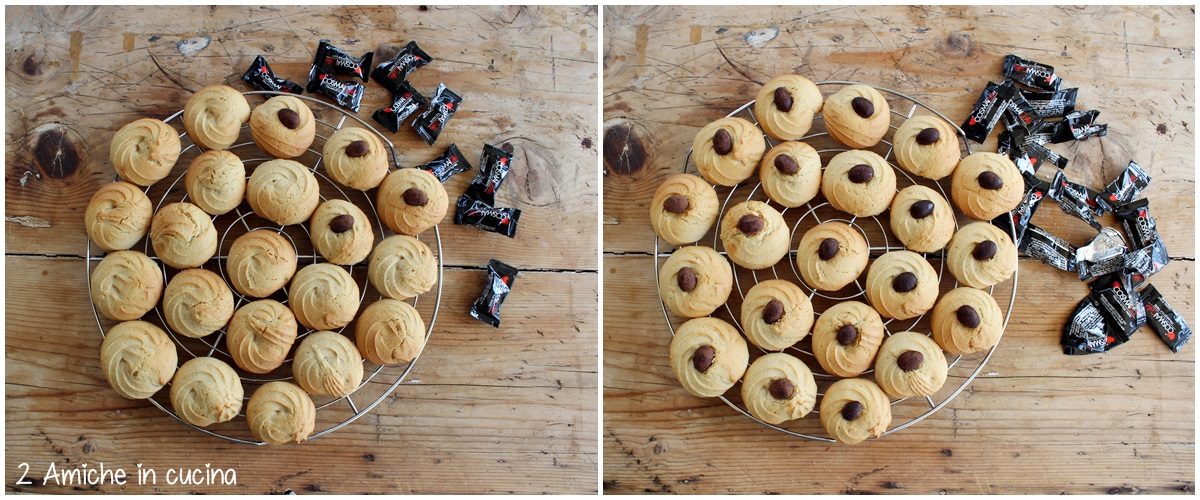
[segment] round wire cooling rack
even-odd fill
[[[787,279],[806,291],[817,315],[838,301],[857,300],[865,303],[864,273],[853,283],[836,292],[821,291],[811,288],[800,277],[795,261],[798,240],[808,228],[829,221],[843,222],[858,230],[867,241],[872,260],[886,252],[907,249],[890,231],[889,223],[882,216],[858,217],[833,209],[828,203],[815,200],[796,208],[783,207],[767,198],[759,183],[748,182],[731,187],[713,186],[720,192],[728,190],[721,205],[720,214],[712,229],[712,248],[725,255],[718,233],[722,218],[730,205],[753,199],[768,203],[780,211],[791,228],[791,249],[783,261],[769,268],[755,271],[743,268],[732,262],[735,294],[713,314],[726,320],[744,333],[737,313],[746,291],[762,279]],[[921,398],[902,398],[891,401],[893,417],[892,424],[880,437],[903,430],[936,413],[962,392],[979,375],[999,344],[986,351],[965,355],[952,355],[948,358],[949,370],[946,384],[935,394]],[[963,131],[943,114],[914,98],[896,91],[863,83],[846,81],[817,82],[826,97],[841,87],[849,85],[869,85],[880,91],[888,101],[892,116],[889,130],[879,144],[868,149],[880,154],[897,172],[897,191],[915,183],[932,188],[950,201],[943,183],[949,184],[949,177],[937,182],[914,176],[896,165],[893,159],[891,139],[898,126],[917,113],[932,115],[948,123],[957,132],[963,155],[972,153]],[[762,421],[749,413],[740,397],[740,381],[719,399],[738,412],[762,425],[792,436],[826,442],[837,442],[826,434],[817,417],[819,407],[812,410],[812,416],[775,425]],[[818,114],[808,135],[800,139],[816,149],[824,166],[832,156],[850,149],[832,139],[824,129],[822,115]],[[801,359],[811,369],[818,384],[818,397],[822,397],[828,386],[841,378],[824,372],[812,352],[810,335],[785,351]],[[887,336],[903,331],[930,332],[928,314],[908,320],[885,319],[885,332]],[[941,295],[958,286],[957,280],[946,271],[945,249],[922,255],[929,261],[936,261]],[[1009,296],[1003,326],[1006,330],[1015,301],[1018,275],[1015,271],[1012,279],[989,288],[993,297]],[[654,257],[656,289],[659,284],[658,271],[675,248],[656,237]],[[740,116],[758,125],[752,110],[753,100],[726,115],[730,117]],[[672,335],[685,318],[674,318],[660,299],[664,317]],[[768,351],[748,343],[751,351],[750,362]],[[690,149],[684,161],[683,171],[688,173],[692,155]],[[959,227],[959,219],[969,222],[968,218],[956,211],[955,230]],[[778,142],[763,133],[769,149]]]
[[[373,246],[391,233],[380,220],[371,198],[366,192],[343,187],[332,181],[323,173],[321,148],[332,133],[347,124],[349,119],[378,136],[388,148],[389,170],[401,168],[392,142],[360,118],[333,105],[311,97],[265,91],[244,92],[248,96],[291,95],[307,102],[317,122],[316,140],[302,156],[293,159],[309,167],[320,185],[320,200],[343,199],[355,204],[372,218]],[[317,410],[315,431],[307,438],[311,440],[338,430],[363,416],[385,400],[407,377],[424,351],[424,346],[408,365],[376,366],[365,360],[363,381],[352,393],[340,398],[312,395]],[[300,266],[325,262],[312,245],[307,223],[282,226],[260,217],[244,202],[231,212],[211,218],[220,235],[217,254],[200,268],[215,272],[228,282],[225,271],[225,260],[235,238],[251,231],[272,231],[285,237],[293,246]],[[203,338],[195,339],[177,334],[166,324],[160,303],[142,318],[166,331],[176,344],[180,364],[196,357],[210,356],[224,361],[237,371],[242,381],[246,402],[259,385],[274,381],[291,380],[291,355],[302,340],[316,330],[301,327],[291,352],[281,367],[266,374],[253,374],[239,368],[224,347],[225,327]],[[179,159],[168,177],[144,189],[157,210],[165,204],[188,200],[188,193],[179,186],[191,161],[203,151],[184,131],[179,137],[183,146]],[[257,445],[266,444],[253,438],[245,421],[245,403],[237,418],[205,428],[188,423],[177,415],[169,402],[169,384],[149,399],[150,403],[177,420],[203,433],[238,443]],[[428,232],[419,237],[434,251],[438,266],[438,280],[431,299],[414,298],[412,303],[426,323],[425,344],[429,341],[439,312],[443,279],[442,248],[439,229],[435,226],[430,237]],[[258,148],[250,137],[248,125],[244,125],[237,142],[228,149],[242,160],[250,174],[255,166],[275,158]],[[365,261],[356,265],[341,267],[350,273],[361,291],[358,311],[382,297],[368,284]],[[141,250],[159,265],[166,284],[177,271],[163,264],[155,254],[148,236],[142,240]],[[92,244],[89,238],[86,259],[89,295],[91,291],[90,277],[93,265],[104,257],[105,252]],[[236,309],[258,298],[244,296],[231,286]],[[105,323],[113,323],[100,315],[93,304],[93,311],[101,337],[106,335]],[[287,286],[268,298],[287,304]],[[169,124],[183,116],[182,109],[163,120]],[[356,323],[352,323],[336,330],[339,334]]]

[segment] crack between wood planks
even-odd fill
[[[597,274],[598,270],[579,269],[537,268],[519,268],[518,270],[523,273],[544,273],[567,274]],[[70,254],[50,254],[28,253],[5,253],[6,257],[42,258],[47,259],[62,259],[83,260],[88,258],[87,256]],[[442,268],[452,270],[481,271],[487,270],[486,266],[444,265]]]

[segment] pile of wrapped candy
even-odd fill
[[[305,91],[322,94],[332,99],[340,106],[357,114],[365,89],[365,82],[373,79],[393,94],[392,105],[376,111],[372,118],[391,132],[397,133],[405,120],[423,107],[427,110],[417,115],[410,126],[430,145],[434,144],[447,123],[457,110],[463,98],[443,84],[438,86],[431,100],[420,94],[408,79],[408,75],[431,62],[432,58],[413,41],[404,46],[391,60],[381,63],[372,72],[373,51],[357,58],[322,39],[318,46],[306,87],[276,76],[262,56],[258,56],[243,76],[243,80],[252,87],[261,90],[300,94]],[[349,75],[349,80],[338,80],[338,75]]]
[[[1015,236],[1020,252],[1067,272],[1076,272],[1081,280],[1089,282],[1090,293],[1079,305],[1061,334],[1065,354],[1087,354],[1107,351],[1127,341],[1138,328],[1149,323],[1167,345],[1176,353],[1192,335],[1189,327],[1152,285],[1144,284],[1146,278],[1162,269],[1170,260],[1149,210],[1149,200],[1137,198],[1152,178],[1132,159],[1121,175],[1100,192],[1070,181],[1063,171],[1069,160],[1044,146],[1107,134],[1107,125],[1095,123],[1099,111],[1075,111],[1078,88],[1060,89],[1062,81],[1052,67],[1009,54],[1003,62],[1004,83],[988,83],[962,128],[968,139],[982,143],[1002,119],[1005,126],[998,141],[998,154],[1008,154],[1025,178],[1025,195],[1017,209],[992,221],[995,225]],[[1100,233],[1087,244],[1078,248],[1029,222],[1046,196],[1058,202],[1063,211],[1088,223]],[[1045,162],[1059,168],[1049,183],[1034,175]],[[1097,219],[1111,212],[1120,222],[1122,231],[1101,226]]]

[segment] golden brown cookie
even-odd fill
[[[93,195],[85,211],[85,227],[90,240],[105,251],[125,250],[130,248],[148,233],[153,215],[153,207],[147,195],[135,185],[120,180],[104,185]]]
[[[418,296],[432,289],[439,279],[439,268],[437,260],[429,247],[415,237],[404,235],[394,235],[384,239],[372,252],[368,266],[368,278],[373,287],[385,297],[402,300]]]
[[[745,372],[741,389],[742,398],[748,411],[756,418],[770,424],[777,424],[804,417],[816,406],[817,386],[812,372],[803,361],[785,353],[770,353],[756,359]]]
[[[797,249],[796,263],[802,278],[812,288],[825,291],[836,291],[855,281],[866,268],[869,260],[869,249],[863,235],[856,229],[844,223],[832,221],[817,225],[805,232]]]
[[[885,340],[877,356],[875,366],[875,378],[881,389],[890,396],[900,398],[915,396],[929,396],[941,389],[947,378],[948,363],[942,350],[937,343],[924,334],[913,332],[900,332],[893,334]]]
[[[720,224],[720,238],[730,260],[742,267],[755,270],[768,268],[776,264],[788,253],[790,242],[790,229],[779,212],[766,203],[754,200],[750,200],[736,205],[727,210]]]
[[[716,221],[720,207],[715,189],[698,176],[690,174],[676,174],[667,178],[657,189],[650,203],[650,219],[652,227],[658,236],[672,245],[684,245],[696,242],[705,235]]]
[[[778,140],[799,140],[808,132],[811,127],[815,114],[821,112],[824,99],[818,87],[810,80],[802,76],[793,74],[786,74],[773,77],[758,92],[753,110],[758,123],[767,134]]]
[[[663,302],[671,312],[681,317],[694,318],[708,315],[725,303],[732,290],[733,282],[732,268],[726,259],[710,247],[696,245],[678,248],[666,261],[659,272],[659,293]]]
[[[881,436],[890,424],[892,419],[890,402],[887,396],[873,381],[859,378],[848,378],[833,383],[825,392],[820,404],[820,412],[821,422],[825,430],[837,441],[846,444],[856,444],[868,438]]]
[[[234,301],[232,292],[223,279],[215,273],[202,269],[189,269],[180,272],[174,276],[166,286],[163,296],[163,315],[167,324],[175,333],[192,338],[202,338],[224,327],[230,320],[234,312]]]
[[[189,166],[185,176],[185,184],[189,199],[207,213],[217,215],[228,213],[237,207],[245,197],[247,180],[244,164],[235,154],[224,150],[211,150],[198,155]]]
[[[298,327],[293,313],[285,306],[277,301],[266,299],[245,304],[235,312],[228,326],[226,339],[228,351],[237,366],[252,373],[261,374],[268,373],[282,365],[296,339]]]
[[[892,201],[889,219],[892,231],[908,249],[917,252],[937,252],[946,246],[955,232],[955,219],[953,209],[941,195],[932,189],[919,185],[912,185],[901,190]]]
[[[278,158],[295,158],[305,153],[315,138],[315,119],[310,108],[300,99],[293,96],[275,96],[255,108],[250,117],[250,128],[254,142],[264,151]]]
[[[389,162],[388,150],[377,134],[364,128],[354,127],[345,127],[336,131],[326,142],[323,149],[323,158],[326,171],[334,180],[346,186],[363,191],[377,187],[388,173]]]
[[[857,376],[870,369],[886,332],[882,320],[877,311],[867,305],[856,301],[844,301],[831,306],[818,317],[813,329],[813,352],[819,364],[827,373],[845,378]]]
[[[867,273],[866,292],[869,301],[883,317],[904,320],[922,315],[934,307],[939,291],[939,284],[937,272],[920,254],[905,250],[885,253],[872,263]]]
[[[402,301],[383,298],[366,307],[356,321],[355,332],[355,342],[360,353],[369,361],[378,365],[392,365],[410,362],[420,354],[425,344],[426,326],[416,309]]]
[[[289,240],[274,230],[258,229],[240,236],[233,242],[225,263],[227,275],[232,286],[241,294],[256,298],[266,297],[283,288],[295,273],[298,265],[295,249]]]
[[[910,117],[899,127],[893,138],[893,148],[899,165],[910,173],[933,180],[939,180],[951,174],[957,165],[961,155],[961,147],[956,130],[951,124],[936,116],[928,115]]]
[[[182,150],[178,131],[159,119],[143,118],[123,126],[113,137],[110,146],[109,160],[119,176],[124,180],[140,186],[149,186],[169,175]]]
[[[314,246],[321,256],[331,263],[339,265],[354,265],[366,259],[374,244],[375,235],[367,216],[355,205],[345,200],[333,199],[319,205],[310,220],[310,237]]]
[[[820,157],[814,148],[803,142],[786,141],[780,143],[767,152],[760,164],[759,175],[764,191],[771,200],[785,207],[798,207],[812,200],[820,190],[822,173]]]
[[[197,91],[187,102],[184,109],[183,123],[190,137],[203,148],[211,150],[225,150],[236,142],[243,126],[249,120],[251,113],[249,104],[243,95],[231,87],[224,85],[212,85]]]
[[[256,214],[279,225],[300,224],[307,220],[320,202],[319,185],[313,173],[305,166],[295,161],[278,159],[265,162],[255,168],[249,179],[247,186],[247,200]]]
[[[142,321],[126,321],[118,324],[110,329],[105,337],[101,347],[101,366],[106,380],[118,394],[129,399],[145,399],[151,397],[170,381],[175,372],[178,360],[175,346],[167,334],[155,325]]]
[[[859,217],[878,215],[888,209],[896,192],[896,175],[892,167],[880,156],[872,151],[862,150],[853,150],[840,153],[830,160],[824,171],[821,183],[821,191],[834,208]]]
[[[246,416],[252,435],[267,444],[272,445],[304,442],[313,431],[315,424],[315,407],[309,395],[300,387],[288,382],[277,381],[265,384],[257,389],[246,404]]]
[[[361,356],[354,343],[341,334],[329,331],[318,331],[310,334],[302,341],[296,352],[292,367],[295,380],[308,393],[336,397],[343,397],[355,391],[362,382],[364,370]]]
[[[702,128],[694,138],[691,158],[702,177],[710,183],[726,186],[733,186],[749,178],[754,172],[767,146],[761,130],[752,123],[744,119],[735,117],[726,117],[715,121]]]
[[[195,205],[187,202],[169,204],[160,208],[153,218],[150,231],[150,239],[156,255],[165,263],[175,269],[187,269],[201,266],[214,256],[217,250],[218,237],[210,215]]]
[[[288,299],[289,304],[298,321],[307,328],[325,330],[340,328],[353,320],[359,306],[360,290],[356,282],[346,270],[339,266],[327,263],[318,263],[303,267],[295,274],[289,286]]]
[[[1021,200],[1024,190],[1024,180],[1018,169],[1007,156],[989,152],[977,152],[962,159],[951,176],[951,196],[956,206],[968,216],[977,220],[990,220],[1017,207]]]
[[[947,252],[947,267],[960,283],[975,288],[986,288],[1010,279],[1017,268],[1017,250],[1008,234],[988,222],[974,222],[959,229],[950,241]]]
[[[448,196],[441,182],[430,171],[414,168],[402,168],[389,173],[380,185],[377,193],[378,213],[384,223],[394,232],[416,236],[440,223],[447,213],[449,204]]]
[[[241,411],[244,393],[240,378],[234,369],[224,362],[211,357],[198,357],[185,362],[176,372],[171,384],[170,397],[172,407],[180,418],[186,422],[201,427],[231,420]]]
[[[141,252],[127,250],[108,253],[92,272],[90,279],[90,293],[92,301],[98,311],[106,318],[117,321],[136,320],[155,307],[163,292],[164,277],[158,264]]]
[[[840,143],[856,149],[868,148],[875,145],[886,135],[890,126],[891,116],[889,104],[881,93],[874,88],[866,85],[850,85],[843,88],[826,99],[823,110],[823,118],[829,135]]]
[[[946,293],[938,302],[932,312],[931,327],[934,340],[946,351],[958,355],[989,350],[997,344],[1003,333],[1004,314],[994,299],[988,292],[968,287],[959,287]]]
[[[746,342],[733,326],[717,318],[706,317],[691,319],[677,329],[670,345],[670,360],[674,376],[688,392],[701,397],[714,397],[722,395],[740,379],[747,368],[749,354]]]
[[[785,280],[776,279],[763,281],[753,286],[746,294],[742,303],[740,315],[741,325],[751,343],[761,348],[772,351],[778,351],[794,345],[808,335],[813,325],[814,319],[813,307],[807,295],[796,285]]]

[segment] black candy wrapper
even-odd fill
[[[470,316],[498,328],[500,324],[500,308],[511,290],[519,271],[514,267],[492,258],[488,265],[488,282],[481,296],[475,301],[470,310]]]
[[[303,93],[304,88],[298,84],[275,76],[263,56],[260,55],[255,58],[250,67],[243,75],[242,79],[253,88],[265,91],[284,92],[299,95]]]
[[[1022,127],[1031,134],[1041,130],[1044,123],[1044,119],[1036,113],[1034,108],[1024,97],[1019,91],[1011,94],[1009,104],[1004,111],[1006,123],[1006,127],[1011,129],[1013,125]]]
[[[1101,277],[1090,284],[1092,294],[1097,306],[1105,318],[1110,333],[1119,340],[1126,341],[1140,327],[1146,324],[1146,316],[1143,303],[1128,274],[1123,271],[1119,271]]]
[[[1079,277],[1083,282],[1099,276],[1123,270],[1125,265],[1125,255],[1128,251],[1128,247],[1118,231],[1112,228],[1105,228],[1087,244],[1077,249],[1074,257]]]
[[[1020,83],[1036,88],[1051,91],[1057,91],[1061,85],[1061,79],[1054,72],[1053,67],[1022,58],[1011,54],[1006,56],[1003,62],[1003,75],[1011,78]]]
[[[1008,127],[1008,131],[1011,135],[1012,146],[1009,150],[1008,154],[1023,172],[1030,169],[1035,170],[1045,163],[1053,164],[1060,170],[1065,168],[1069,160],[1043,145],[1050,140],[1050,134],[1042,131],[1034,133],[1029,133],[1019,126]],[[1021,167],[1020,163],[1026,163],[1030,167]]]
[[[1170,348],[1174,352],[1178,352],[1189,339],[1192,334],[1192,330],[1186,323],[1183,317],[1171,307],[1153,285],[1148,285],[1140,292],[1144,305],[1147,321],[1160,337]]]
[[[979,97],[973,109],[971,114],[961,127],[967,138],[982,144],[1003,115],[1004,110],[1009,106],[1010,98],[1016,91],[1015,86],[1010,79],[1000,84],[989,82]]]
[[[419,93],[407,80],[400,85],[399,92],[394,94],[393,101],[389,107],[378,110],[373,114],[373,119],[394,133],[398,132],[404,120],[423,107],[427,107],[429,103],[428,99]]]
[[[1148,214],[1148,200],[1144,199],[1132,203],[1118,206],[1114,212],[1121,224],[1124,234],[1128,237],[1132,250],[1125,255],[1125,269],[1131,273],[1135,283],[1140,283],[1148,277],[1162,269],[1170,261],[1165,245],[1157,231],[1155,219]]]
[[[427,163],[416,167],[418,168],[429,171],[444,184],[450,177],[457,173],[470,170],[472,166],[462,154],[455,144],[451,144],[442,155]]]
[[[350,54],[334,46],[327,41],[320,40],[313,64],[329,73],[337,75],[353,75],[359,78],[364,82],[368,82],[373,56],[373,52],[368,52],[358,59]]]
[[[1051,142],[1058,143],[1084,139],[1095,136],[1105,136],[1107,132],[1107,124],[1098,124],[1094,122],[1100,113],[1097,109],[1086,111],[1075,111],[1066,115],[1063,120],[1057,123]]]
[[[1069,181],[1063,172],[1059,169],[1051,182],[1046,195],[1058,201],[1063,211],[1084,221],[1099,231],[1103,228],[1094,217],[1093,210],[1097,193],[1083,186]]]
[[[1132,202],[1151,181],[1151,177],[1135,162],[1131,160],[1125,170],[1101,192],[1095,201],[1106,211],[1113,211],[1118,206]]]
[[[358,112],[365,89],[364,85],[353,80],[342,82],[328,72],[315,65],[311,67],[307,89],[310,93],[319,92],[335,100],[337,104],[356,113]]]
[[[481,159],[479,172],[466,189],[465,194],[474,199],[479,200],[489,205],[495,205],[495,194],[510,171],[512,154],[498,147],[489,144],[485,144]]]
[[[462,97],[446,87],[444,83],[439,85],[429,105],[429,109],[414,120],[413,125],[417,132],[429,145],[433,145],[449,120],[454,115],[462,101]]]
[[[371,78],[395,94],[400,94],[400,85],[405,82],[408,75],[413,71],[428,64],[432,61],[432,57],[420,48],[415,41],[410,41],[389,61],[380,64],[371,74]]]
[[[1091,295],[1087,295],[1079,304],[1062,332],[1061,341],[1065,354],[1072,355],[1080,355],[1104,352],[1110,341],[1115,342],[1115,338],[1109,336],[1104,318]]]
[[[1039,227],[1029,224],[1026,228],[1018,247],[1020,251],[1029,257],[1037,259],[1046,264],[1064,271],[1072,272],[1076,270],[1077,265],[1075,259],[1077,248],[1064,240],[1047,232]]]
[[[466,195],[461,195],[457,202],[454,224],[469,224],[483,230],[505,235],[511,238],[514,237],[521,214],[521,210],[515,208],[501,207],[494,207],[481,201],[473,199]]]
[[[1069,88],[1050,92],[1020,91],[1023,96],[1032,107],[1037,114],[1043,118],[1055,118],[1062,117],[1074,110],[1077,98],[1078,88]]]

